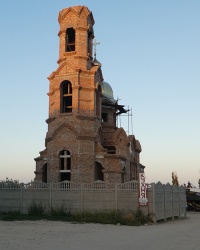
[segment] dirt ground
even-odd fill
[[[0,221],[0,250],[14,250],[23,249],[34,250],[38,249],[43,250],[63,250],[61,249],[73,250],[128,250],[132,249],[137,250],[168,250],[172,249],[181,250],[200,250],[200,213],[188,212],[186,219],[172,221],[165,223],[135,227],[116,225],[86,224],[75,224],[63,222],[39,221],[20,221],[10,222]]]

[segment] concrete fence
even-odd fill
[[[183,186],[177,187],[179,186],[173,186],[168,183],[166,185],[159,182],[157,183],[152,183],[150,188],[148,190],[149,200],[149,204],[152,205],[151,209],[150,209],[153,213],[155,217],[155,221],[171,218],[173,219],[176,217],[185,217],[186,215],[186,192],[184,187]]]
[[[164,185],[160,183],[154,184],[147,184],[147,195],[148,201],[147,206],[139,206],[138,197],[138,181],[133,181],[125,183],[107,183],[100,181],[92,183],[76,183],[65,181],[66,182],[54,183],[48,183],[34,182],[27,184],[23,184],[0,182],[0,212],[5,211],[19,211],[22,213],[28,213],[28,209],[32,203],[41,204],[47,211],[51,211],[52,208],[64,208],[65,210],[73,213],[78,212],[89,211],[118,210],[127,212],[130,211],[135,211],[139,208],[146,214],[151,213],[154,217],[154,221],[177,217],[184,217],[186,209],[185,198],[185,189],[181,187],[172,186],[168,184]]]

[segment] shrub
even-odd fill
[[[138,209],[134,214],[134,220],[136,224],[137,225],[141,225],[145,224],[149,222],[152,222],[151,216],[148,214],[149,215],[145,215],[142,211]]]
[[[32,202],[28,209],[28,215],[23,215],[18,212],[0,213],[0,220],[37,220],[44,219],[58,221],[64,221],[82,223],[90,223],[111,224],[115,224],[134,226],[143,225],[152,222],[150,215],[145,215],[140,209],[134,212],[132,211],[125,213],[121,211],[99,211],[93,212],[87,211],[80,213],[73,214],[65,209],[64,206],[53,208],[50,214],[46,213],[45,207],[40,203]]]
[[[19,220],[23,217],[21,216],[19,211],[11,211],[9,212],[1,212],[0,215],[0,220],[9,221]]]
[[[70,211],[67,211],[63,205],[60,207],[53,208],[51,209],[50,218],[52,220],[57,220],[66,221],[70,221],[72,220],[72,216]]]
[[[149,215],[145,215],[141,210],[137,210],[138,211],[134,212],[131,211],[127,213],[124,213],[120,211],[113,211],[91,212],[86,212],[74,214],[70,215],[72,216],[72,220],[78,222],[92,223],[111,224],[117,224],[134,226],[141,225],[148,223],[152,221]]]
[[[45,215],[45,210],[46,210],[44,206],[43,207],[42,203],[40,203],[32,202],[28,208],[28,215],[33,216],[40,216]]]

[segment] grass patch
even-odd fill
[[[21,215],[20,212],[16,211],[12,211],[8,212],[1,212],[0,215],[0,220],[9,221],[19,220],[23,220],[24,216],[25,215]]]
[[[86,211],[82,213],[77,213],[73,214],[70,212],[65,210],[63,206],[59,208],[54,208],[48,213],[45,208],[40,204],[32,203],[29,207],[28,214],[21,214],[18,212],[0,213],[0,220],[12,221],[17,220],[41,220],[62,221],[80,223],[94,223],[107,224],[137,226],[147,224],[152,222],[150,215],[146,215],[140,210],[133,212],[124,213],[120,211],[108,211],[90,212]]]
[[[28,215],[33,216],[41,216],[45,215],[46,208],[41,204],[43,203],[38,203],[32,202],[29,207],[28,210]]]

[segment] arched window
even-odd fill
[[[63,181],[67,180],[70,181],[71,179],[71,156],[69,151],[67,150],[62,150],[60,153],[59,158],[60,156],[60,180]]]
[[[47,183],[47,163],[45,163],[42,168],[42,182]]]
[[[66,46],[65,51],[68,52],[75,51],[75,30],[72,28],[68,28],[66,31]]]
[[[61,105],[61,113],[68,113],[72,112],[72,86],[70,82],[69,81],[65,81],[61,83],[60,87],[60,91],[61,97],[60,95]]]
[[[102,170],[103,170],[103,169],[102,165],[98,162],[95,162],[94,171],[94,181],[95,181],[99,180],[104,181],[104,174]]]
[[[92,50],[92,49],[93,43],[92,45],[94,36],[92,31],[89,31],[88,34],[88,53],[91,57],[93,53]]]
[[[126,171],[125,167],[123,167],[121,175],[121,183],[124,183],[125,181],[125,171]]]
[[[100,86],[98,86],[98,88],[96,92],[96,116],[100,118],[101,114],[101,99],[102,91]]]

